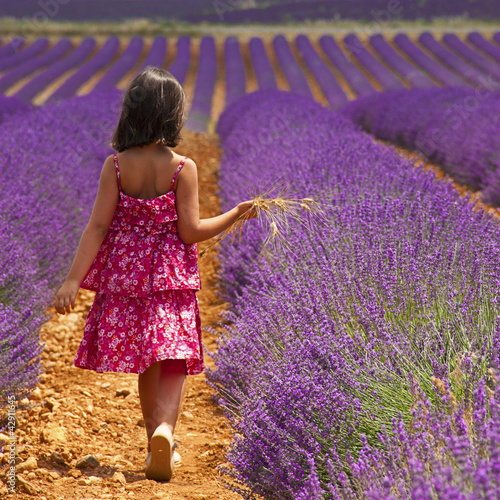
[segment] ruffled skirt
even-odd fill
[[[102,372],[143,373],[152,363],[166,359],[186,359],[187,375],[195,375],[204,372],[203,351],[198,299],[195,290],[187,289],[172,289],[157,292],[148,297],[132,297],[115,294],[97,293],[88,315],[82,340],[73,363],[76,367]]]

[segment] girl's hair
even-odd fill
[[[148,66],[135,77],[129,85],[123,96],[121,116],[112,138],[111,147],[120,152],[133,147],[144,146],[156,142],[160,142],[169,147],[176,147],[181,139],[180,133],[185,121],[184,111],[185,101],[185,94],[182,87],[172,74],[165,70],[152,66]]]

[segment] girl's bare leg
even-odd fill
[[[162,423],[166,423],[171,430],[173,434],[179,413],[180,407],[184,396],[186,376],[186,361],[183,359],[168,359],[153,364],[146,371],[139,375],[139,392],[143,417],[145,422],[148,441],[148,453],[150,450],[150,441],[156,427]]]
[[[165,423],[169,426],[173,435],[185,391],[186,374],[186,361],[183,359],[169,359],[161,362],[158,384],[158,424]]]
[[[157,407],[157,390],[158,384],[160,363],[156,362],[147,368],[143,373],[139,374],[138,383],[138,387],[142,412],[147,434],[148,442],[148,453],[150,450],[150,441],[153,433],[157,426],[155,414]]]

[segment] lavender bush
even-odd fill
[[[347,104],[341,111],[345,115],[379,138],[390,141],[409,149],[421,152],[430,160],[438,164],[459,183],[465,184],[476,190],[482,190],[482,200],[494,206],[500,206],[500,140],[497,135],[500,124],[500,92],[491,92],[455,87],[450,88],[421,89],[387,92],[364,97]]]
[[[270,90],[247,95],[224,112],[217,127],[224,151],[221,166],[223,209],[256,191],[287,184],[292,197],[310,196],[319,202],[324,213],[316,215],[305,212],[301,222],[292,221],[281,245],[262,250],[269,227],[249,224],[240,243],[224,242],[220,252],[223,292],[232,306],[226,317],[231,323],[220,336],[215,370],[208,370],[209,380],[234,429],[234,439],[227,454],[235,469],[231,487],[247,499],[256,494],[268,498],[311,499],[346,495],[351,489],[358,498],[389,498],[371,493],[370,485],[388,487],[398,499],[398,491],[412,491],[415,469],[404,461],[405,447],[384,446],[384,439],[394,439],[393,420],[410,440],[409,426],[415,424],[414,406],[417,389],[436,409],[438,419],[446,419],[446,412],[440,409],[435,383],[443,383],[458,404],[468,406],[472,394],[488,376],[488,367],[498,362],[499,313],[497,291],[500,280],[498,221],[486,213],[478,212],[448,184],[436,181],[433,173],[419,170],[392,150],[376,144],[342,116],[330,112],[302,96]],[[467,468],[459,464],[455,473],[469,494],[482,486],[482,469],[469,449],[464,449],[471,465]],[[385,458],[380,471],[361,466],[366,453]],[[495,443],[483,445],[492,461],[490,477],[499,478],[495,466]],[[452,441],[443,443],[450,456],[457,457]],[[445,470],[447,461],[436,455]],[[377,473],[392,474],[387,481]],[[489,436],[482,433],[478,437],[486,442]],[[415,499],[431,498],[415,493]]]
[[[14,393],[19,399],[28,394],[35,384],[41,369],[39,355],[42,348],[39,339],[39,326],[47,320],[46,311],[52,293],[71,264],[81,232],[89,217],[95,196],[102,162],[111,151],[107,143],[119,110],[121,91],[112,91],[85,96],[47,105],[31,111],[27,109],[5,115],[0,127],[2,138],[2,154],[0,158],[0,267],[0,375],[2,382],[0,390],[0,407]],[[1,108],[7,99],[1,98],[0,103]]]

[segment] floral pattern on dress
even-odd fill
[[[122,193],[117,154],[114,159],[120,193],[120,198],[109,229],[94,261],[81,284],[82,288],[96,291],[94,302],[88,314],[83,337],[74,361],[75,366],[100,372],[106,371],[136,373],[141,373],[154,362],[166,359],[186,359],[187,373],[191,375],[201,373],[204,369],[198,299],[195,292],[201,288],[196,244],[185,244],[178,234],[174,186],[175,180],[186,159],[182,160],[173,177],[169,192],[152,199],[137,199]]]
[[[108,372],[143,373],[152,363],[165,359],[186,359],[187,374],[192,375],[202,373],[204,369],[199,308],[195,290],[164,290],[146,298],[129,297],[115,294],[97,294],[88,315],[83,337],[74,362],[75,366],[100,372]]]

